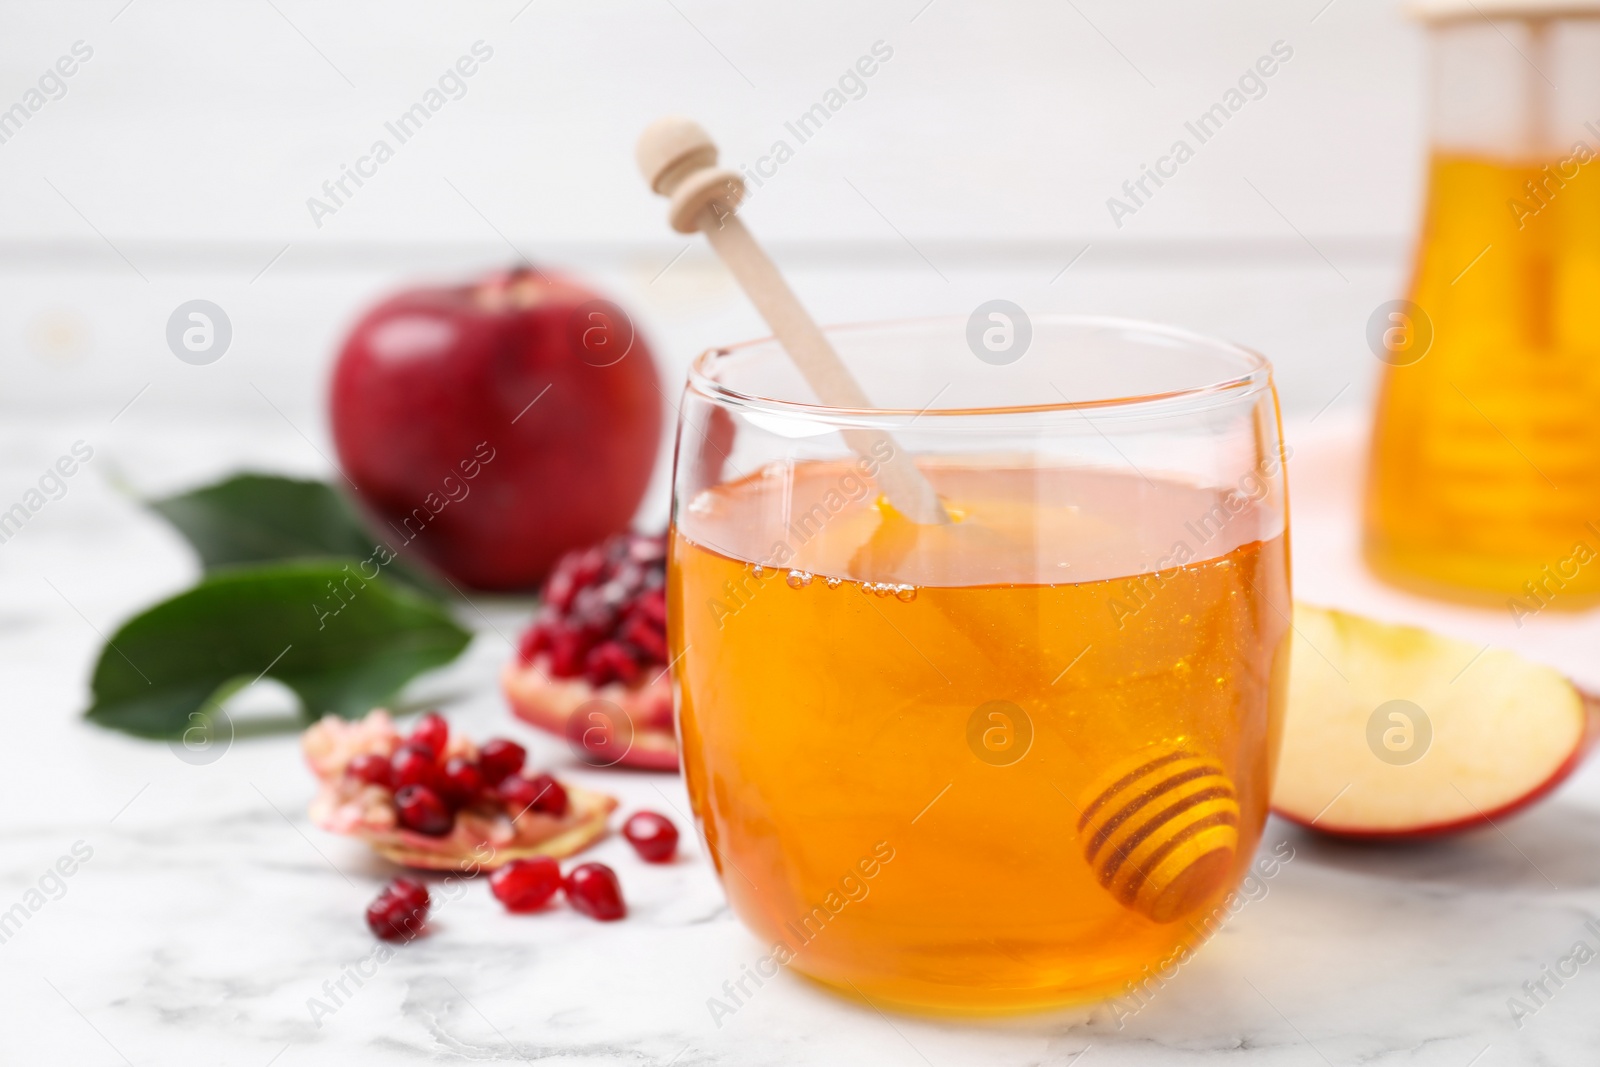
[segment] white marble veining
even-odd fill
[[[314,830],[304,812],[313,787],[290,736],[241,739],[210,766],[183,764],[165,746],[98,730],[79,719],[98,631],[187,581],[193,566],[174,537],[109,485],[110,470],[197,464],[220,467],[252,457],[309,465],[305,443],[282,427],[243,424],[228,432],[149,428],[110,441],[68,491],[0,550],[0,667],[6,682],[6,766],[0,777],[0,913],[46,882],[42,905],[0,948],[0,1063],[227,1064],[245,1067],[536,1060],[559,1064],[995,1064],[1203,1064],[1225,1051],[1238,1063],[1476,1065],[1594,1063],[1600,962],[1587,965],[1518,1029],[1506,1001],[1567,953],[1600,911],[1600,774],[1591,766],[1541,806],[1492,830],[1425,846],[1361,847],[1320,840],[1273,821],[1263,847],[1288,841],[1294,856],[1187,967],[1121,1020],[1105,1007],[990,1022],[952,1022],[880,1014],[783,973],[718,1027],[706,1002],[763,950],[728,912],[697,842],[672,867],[645,867],[614,837],[591,853],[620,870],[633,913],[625,922],[598,925],[564,908],[536,917],[508,918],[479,883],[437,906],[431,934],[378,964],[360,912],[390,869],[358,844]],[[1332,415],[1294,437],[1295,560],[1299,595],[1514,641],[1595,683],[1596,616],[1541,617],[1518,635],[1499,614],[1449,611],[1386,591],[1363,578],[1354,566],[1348,504],[1356,478],[1349,426]],[[477,735],[508,730],[560,765],[563,748],[509,722],[491,680],[507,646],[488,628],[465,659],[426,688],[450,699],[451,718]],[[5,485],[21,485],[77,435],[73,426],[16,423],[2,431]],[[571,776],[686,820],[684,791],[673,775],[566,770]],[[46,873],[77,844],[93,854],[60,882]],[[519,622],[515,605],[481,605],[505,633]]]

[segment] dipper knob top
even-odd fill
[[[643,132],[636,146],[636,158],[640,171],[654,192],[671,198],[669,221],[677,232],[690,233],[701,227],[701,217],[706,208],[716,205],[718,219],[735,210],[744,193],[744,181],[736,171],[717,167],[718,149],[708,133],[697,122],[681,116],[667,116],[655,121]]]
[[[714,166],[718,159],[718,149],[706,130],[691,119],[681,116],[665,116],[650,124],[641,134],[636,147],[636,158],[640,171],[654,192],[663,195],[670,195],[682,177],[691,171]]]

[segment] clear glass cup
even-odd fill
[[[1188,952],[1219,923],[1225,898],[1247,871],[1267,813],[1287,679],[1290,604],[1286,500],[1277,401],[1267,360],[1242,348],[1163,327],[1083,316],[1026,319],[1014,308],[990,317],[855,326],[829,331],[835,347],[879,408],[849,411],[820,404],[778,344],[769,340],[710,350],[695,362],[683,397],[677,445],[668,594],[683,765],[696,816],[732,907],[761,940],[749,968],[764,979],[783,966],[881,1006],[978,1013],[1036,1009],[1110,994]],[[871,478],[895,456],[913,457],[954,520],[941,526],[912,523],[881,495]],[[866,456],[845,446],[843,430],[874,440]]]

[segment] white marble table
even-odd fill
[[[374,950],[359,913],[388,871],[359,845],[318,832],[304,816],[312,785],[289,735],[238,741],[211,765],[186,765],[163,745],[114,735],[82,722],[86,673],[102,631],[190,578],[193,564],[171,534],[111,487],[117,470],[185,473],[241,463],[316,465],[303,442],[281,426],[106,428],[103,417],[80,425],[14,423],[0,430],[4,485],[23,485],[78,436],[106,442],[68,491],[0,549],[0,669],[6,682],[8,757],[0,782],[0,913],[46,882],[44,902],[0,947],[0,1063],[300,1065],[524,1060],[568,1064],[1205,1064],[1226,1052],[1242,1064],[1593,1064],[1600,1039],[1600,962],[1584,968],[1518,1029],[1506,1001],[1568,952],[1600,910],[1600,772],[1590,766],[1545,804],[1503,826],[1442,844],[1361,848],[1317,839],[1274,820],[1264,845],[1289,844],[1294,856],[1203,950],[1136,1013],[1119,1019],[1103,1008],[979,1024],[881,1015],[782,974],[718,1027],[706,1004],[761,949],[728,912],[697,843],[672,867],[643,869],[614,838],[592,853],[625,869],[632,914],[626,922],[600,926],[569,911],[511,920],[479,885],[436,910],[433,935],[404,948],[358,986],[348,979],[331,1015],[309,1008]],[[1541,617],[1517,632],[1503,613],[1465,613],[1424,604],[1374,585],[1355,568],[1349,503],[1356,484],[1350,428],[1334,414],[1294,434],[1295,555],[1299,595],[1516,644],[1596,684],[1600,679],[1596,617]],[[464,660],[427,689],[451,700],[451,717],[476,734],[509,730],[558,762],[562,748],[509,725],[491,679],[508,648],[489,628]],[[636,805],[671,810],[686,824],[684,792],[675,776],[571,771]],[[74,849],[92,854],[59,883],[45,874]],[[507,634],[519,621],[513,607],[482,605]]]

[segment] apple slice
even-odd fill
[[[1298,604],[1294,608],[1296,634],[1285,727],[1273,796],[1273,810],[1291,820],[1329,834],[1366,839],[1437,835],[1476,827],[1526,806],[1551,791],[1579,764],[1600,733],[1600,705],[1552,668],[1536,664],[1506,650],[1488,649],[1412,627],[1386,624],[1347,613]]]

